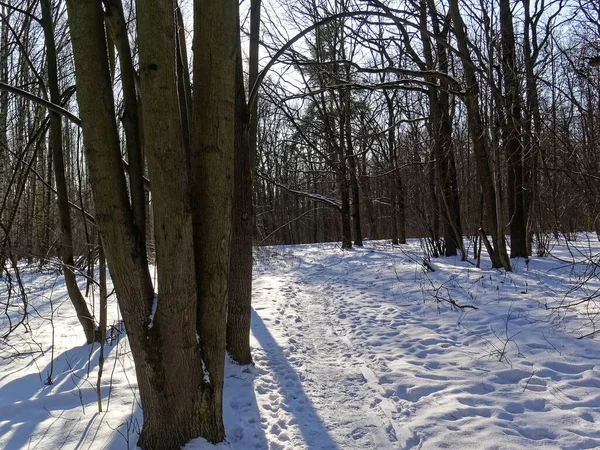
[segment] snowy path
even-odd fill
[[[314,263],[309,272],[301,272],[301,278],[293,269],[285,276],[259,278],[255,285],[256,301],[253,329],[259,343],[270,357],[270,363],[261,352],[255,358],[258,368],[265,364],[265,373],[273,372],[287,380],[295,378],[293,371],[302,383],[286,382],[285,389],[300,388],[313,405],[307,408],[302,398],[298,407],[292,402],[288,411],[281,414],[271,414],[266,426],[272,436],[282,429],[287,429],[289,421],[296,422],[291,413],[300,415],[298,420],[311,428],[308,432],[300,425],[295,439],[286,447],[291,432],[282,432],[283,442],[270,443],[270,448],[311,449],[376,449],[413,448],[419,444],[419,438],[408,427],[402,424],[402,418],[410,414],[410,403],[395,396],[395,392],[384,387],[385,378],[382,374],[391,370],[359,342],[364,333],[363,327],[371,328],[374,324],[369,322],[382,313],[388,317],[402,318],[401,306],[389,306],[382,312],[380,304],[369,300],[366,286],[338,287],[339,278],[333,275],[327,280],[327,267]],[[277,357],[275,346],[263,343],[265,329],[257,333],[257,322],[264,321],[281,339],[279,346],[285,348],[278,356],[285,356],[289,364]],[[378,337],[383,338],[399,336],[399,323],[393,321]],[[275,385],[257,386],[258,395],[272,391]],[[324,430],[324,422],[336,439],[335,443]],[[262,311],[273,310],[277,311],[274,318]],[[262,301],[274,303],[269,307],[260,306]],[[314,427],[315,418],[320,422],[318,427]],[[351,299],[361,297],[363,301],[357,302]],[[268,398],[276,398],[271,393]]]
[[[418,240],[408,245],[394,248],[382,243],[369,243],[367,248],[343,251],[331,244],[259,248],[253,286],[252,347],[255,367],[242,367],[227,363],[224,396],[224,415],[228,443],[214,446],[198,439],[185,446],[185,450],[319,450],[556,449],[575,450],[600,447],[600,337],[577,339],[600,327],[600,265],[576,252],[574,264],[568,264],[571,249],[558,245],[553,250],[560,259],[532,258],[529,264],[514,260],[514,273],[484,269],[448,257],[432,260],[436,273],[424,273],[420,265]],[[137,385],[126,335],[120,327],[113,329],[115,341],[106,348],[107,362],[102,391],[103,413],[97,414],[95,389],[98,349],[82,345],[78,320],[69,308],[61,277],[27,272],[26,281],[30,287],[30,333],[21,327],[0,345],[0,449],[134,450],[143,415],[136,399]],[[592,299],[576,309],[546,309],[581,300],[584,295]],[[591,244],[594,256],[600,254],[600,245],[595,241],[581,241],[582,252]],[[108,323],[118,324],[119,315],[113,302]],[[479,308],[458,308],[451,303]],[[0,284],[0,298],[7,298]],[[22,354],[7,357],[17,349]],[[52,385],[44,384],[50,374]]]
[[[269,280],[271,287],[278,286],[277,291],[266,294],[279,298],[276,319],[264,319],[282,337],[285,350],[278,352],[274,343],[265,343],[259,326],[255,326],[255,334],[265,353],[261,352],[255,358],[258,366],[266,364],[265,374],[274,373],[285,380],[284,389],[288,393],[281,403],[286,403],[289,409],[283,414],[271,414],[268,420],[268,428],[272,436],[284,437],[280,448],[285,448],[285,443],[290,437],[290,433],[278,434],[279,428],[287,429],[289,422],[298,423],[299,433],[292,434],[291,448],[331,449],[338,448],[387,449],[394,448],[391,442],[397,442],[395,424],[392,420],[391,409],[383,409],[378,396],[380,389],[377,377],[348,338],[336,330],[336,315],[323,294],[302,289],[303,282],[282,278]],[[274,385],[257,386],[259,394],[273,391]],[[335,443],[327,433],[324,424],[340,439]],[[262,320],[255,314],[255,323]],[[267,410],[272,407],[267,403]]]
[[[414,261],[400,256],[394,259],[382,252],[359,250],[346,253],[312,248],[304,252],[295,251],[287,269],[265,270],[256,277],[253,326],[257,347],[255,353],[258,375],[256,383],[257,400],[269,449],[301,450],[332,449],[497,448],[567,448],[576,449],[600,447],[600,432],[595,429],[600,416],[600,371],[595,360],[586,363],[586,344],[597,352],[598,344],[578,343],[579,351],[567,358],[532,323],[539,302],[516,307],[511,302],[509,291],[503,304],[491,286],[504,280],[473,276],[472,287],[481,297],[476,300],[482,309],[457,311],[424,298],[422,274],[416,271]],[[453,298],[463,305],[474,297],[463,291],[463,298]],[[556,346],[571,349],[572,343],[557,342]],[[533,332],[521,337],[527,324]],[[493,293],[497,301],[486,304]],[[521,282],[515,274],[511,285]]]

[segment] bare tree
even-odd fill
[[[226,304],[230,238],[233,165],[235,58],[236,50],[235,3],[195,2],[193,127],[191,131],[190,154],[186,154],[178,92],[176,8],[173,1],[136,4],[140,58],[140,94],[142,98],[144,140],[152,186],[156,256],[159,292],[154,296],[146,259],[141,249],[133,209],[130,204],[121,162],[102,13],[99,3],[71,0],[67,4],[75,59],[78,99],[87,159],[96,207],[96,217],[105,248],[107,260],[131,344],[144,412],[144,423],[138,444],[145,449],[175,449],[197,435],[216,443],[224,439],[222,416],[222,392],[224,368]],[[216,60],[211,57],[214,52],[224,56]]]

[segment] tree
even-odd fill
[[[486,135],[479,107],[479,83],[476,76],[475,67],[470,55],[469,47],[470,41],[468,37],[457,0],[450,0],[450,14],[453,23],[460,55],[462,61],[466,84],[465,100],[468,116],[469,132],[475,156],[479,182],[483,195],[488,221],[491,227],[493,246],[489,248],[493,268],[503,267],[507,270],[511,270],[506,249],[504,234],[497,205],[498,201],[496,188],[495,188],[489,161]]]
[[[61,241],[60,250],[65,281],[69,297],[84,331],[87,343],[90,344],[99,338],[95,321],[78,286],[75,274],[73,246],[73,237],[64,164],[62,130],[62,118],[57,112],[50,112],[50,140],[49,145],[51,149],[55,177],[61,234]],[[44,32],[48,73],[48,84],[51,102],[58,105],[61,97],[58,82],[57,54],[54,33],[51,4],[51,0],[41,0],[42,24]]]
[[[233,224],[232,238],[229,271],[229,285],[227,313],[227,350],[232,359],[240,364],[250,364],[252,360],[250,341],[252,282],[254,216],[253,203],[253,172],[256,150],[257,119],[257,103],[247,104],[244,82],[240,36],[237,41],[235,105],[235,146],[234,169]],[[261,0],[251,1],[250,48],[248,90],[249,94],[255,86],[258,75],[258,53]]]
[[[8,171],[7,163],[8,159],[8,92],[3,90],[0,93],[0,198],[6,198]],[[2,23],[0,35],[0,82],[7,83],[8,79],[9,34],[7,25]],[[0,276],[2,276],[5,264],[5,250],[0,248]],[[0,223],[3,224],[4,200],[0,208]],[[1,235],[3,241],[7,241],[7,236],[3,226]],[[5,7],[1,5],[0,12],[4,18],[6,18]]]
[[[437,87],[435,77],[427,77],[431,84],[427,91],[428,95],[430,115],[430,131],[433,142],[433,153],[436,162],[435,167],[436,179],[440,191],[439,208],[444,224],[444,251],[446,256],[456,256],[459,249],[464,260],[466,256],[462,235],[463,233],[461,219],[460,198],[452,135],[452,121],[450,111],[450,85],[446,78],[441,77]],[[429,70],[435,70],[434,56],[430,38],[427,32],[427,11],[431,21],[439,70],[442,74],[448,74],[449,70],[448,43],[449,19],[441,27],[435,3],[430,0],[421,0],[420,10],[421,22],[421,34],[425,61]]]
[[[511,241],[511,258],[528,256],[526,231],[525,188],[523,165],[523,149],[521,137],[522,131],[521,102],[517,69],[515,42],[512,11],[509,0],[500,0],[500,17],[503,79],[505,85],[504,94],[505,121],[503,133],[504,147],[507,155],[508,175],[508,205]]]
[[[147,261],[142,250],[121,161],[102,11],[99,3],[82,0],[69,0],[67,4],[76,71],[77,92],[87,160],[96,207],[96,217],[120,307],[127,329],[135,365],[144,413],[144,423],[138,444],[144,449],[176,449],[198,435],[216,443],[224,439],[222,415],[222,392],[224,369],[226,307],[231,225],[231,201],[233,189],[234,109],[236,37],[236,2],[198,1],[194,2],[194,85],[189,153],[184,143],[180,99],[178,95],[177,49],[176,6],[172,0],[136,3],[140,62],[140,92],[143,116],[143,134],[152,186],[158,291],[154,296]]]

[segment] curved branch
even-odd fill
[[[282,189],[295,195],[302,196],[309,198],[316,201],[324,203],[328,205],[336,208],[341,212],[341,204],[336,200],[319,194],[315,194],[307,192],[294,189],[284,185],[270,178],[261,172],[256,169],[256,173],[258,177]]]
[[[41,19],[39,18],[29,11],[25,10],[9,4],[3,1],[0,1],[0,6],[3,6],[13,11],[23,14],[27,16],[41,25]]]
[[[335,20],[348,17],[369,16],[389,17],[387,13],[385,13],[374,11],[355,11],[351,12],[346,12],[333,15],[319,21],[301,31],[288,41],[280,48],[259,73],[250,93],[248,104],[251,107],[256,102],[258,94],[258,90],[267,73],[284,53],[292,47],[298,41],[311,32]]]
[[[0,82],[0,89],[20,96],[24,98],[40,105],[66,118],[78,126],[81,126],[81,122],[79,118],[64,108],[40,97],[26,91],[3,82]]]

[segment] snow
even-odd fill
[[[211,383],[210,378],[210,374],[203,359],[201,359],[202,368],[203,372],[203,381],[208,384],[210,384]]]
[[[367,241],[365,248],[342,251],[334,244],[266,247],[257,249],[253,294],[252,341],[255,366],[239,366],[227,361],[224,400],[224,416],[228,441],[217,446],[198,438],[183,447],[187,450],[302,450],[463,449],[579,449],[600,447],[600,335],[588,335],[598,329],[600,290],[600,245],[594,235],[582,235],[574,242],[553,242],[552,257],[513,260],[514,271],[492,270],[488,260],[482,260],[482,269],[453,257],[431,259],[436,272],[423,271],[421,249],[417,239],[397,248],[383,242]],[[22,275],[29,290],[31,333],[21,326],[0,343],[0,448],[9,450],[22,448],[107,449],[134,449],[142,420],[133,365],[114,297],[110,297],[111,342],[105,347],[106,359],[101,393],[104,412],[98,414],[95,388],[99,347],[83,345],[80,328],[66,296],[62,277],[25,270]],[[22,309],[19,298],[12,295],[10,311],[13,322]],[[7,298],[6,288],[0,283],[2,310]],[[9,327],[4,315],[0,319],[0,335]],[[52,384],[45,385],[51,371]]]
[[[158,295],[155,294],[154,297],[150,315],[149,318],[149,323],[148,327],[149,329],[153,328],[155,314],[156,314],[158,303]]]

